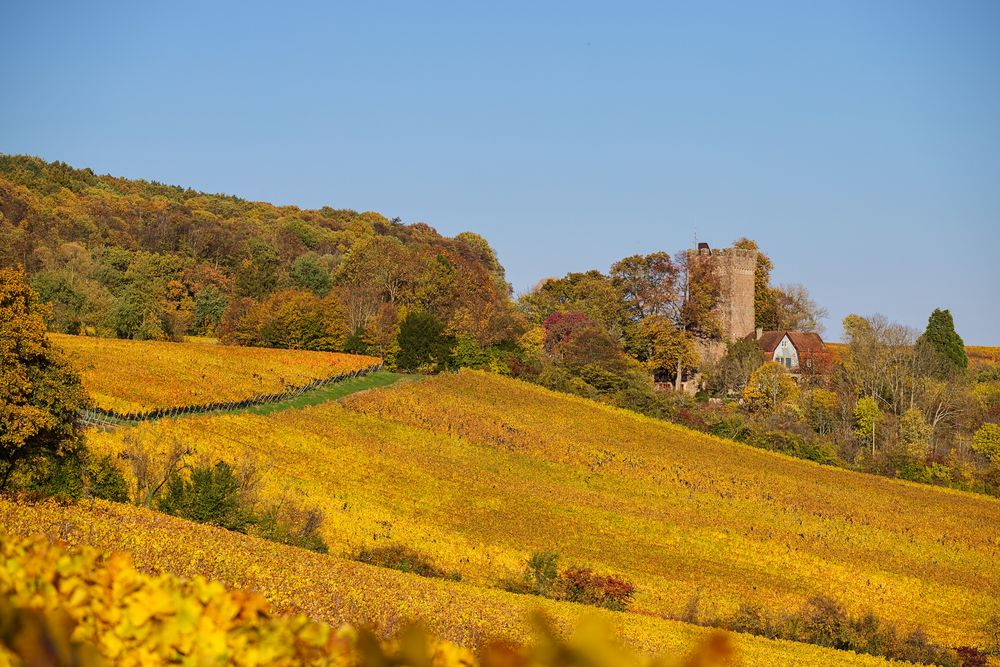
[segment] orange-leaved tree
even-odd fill
[[[0,490],[5,489],[17,467],[48,457],[63,455],[83,446],[76,424],[77,414],[87,401],[79,379],[63,356],[51,347],[46,337],[45,306],[40,304],[34,291],[27,285],[23,269],[0,269]]]

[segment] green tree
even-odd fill
[[[252,238],[247,245],[247,256],[242,263],[237,273],[236,282],[241,295],[250,297],[261,298],[273,291],[277,285],[279,276],[278,272],[281,262],[280,257],[272,244],[262,239]]]
[[[189,480],[184,479],[181,474],[174,474],[169,481],[167,493],[159,502],[159,509],[163,512],[198,522],[214,524],[230,530],[245,531],[252,517],[242,507],[239,496],[241,484],[231,467],[223,460],[213,466],[198,466],[193,469]]]
[[[832,431],[836,419],[839,404],[837,395],[828,389],[818,388],[805,393],[801,402],[807,419],[815,431],[821,434],[826,434]]]
[[[549,279],[539,284],[530,292],[519,299],[519,306],[531,323],[540,324],[554,313],[561,311],[582,312],[605,329],[612,338],[619,339],[623,336],[625,323],[630,319],[621,293],[612,280],[597,271],[591,271],[584,273],[571,273],[560,279]]]
[[[49,304],[50,308],[47,324],[51,330],[64,333],[79,334],[82,327],[83,314],[86,303],[86,296],[75,287],[72,274],[65,270],[42,271],[34,275],[31,280],[31,285],[38,293],[40,301]]]
[[[910,407],[900,418],[898,428],[900,445],[907,456],[912,459],[922,461],[926,456],[930,447],[930,442],[932,431],[923,414],[919,409]]]
[[[78,499],[86,495],[117,502],[128,502],[128,489],[126,481],[109,456],[95,457],[82,446],[63,455],[44,460],[32,466],[29,478],[24,480],[23,488],[47,497],[51,496],[63,499]]]
[[[953,318],[949,310],[935,309],[929,318],[926,330],[922,335],[920,340],[930,345],[936,351],[943,362],[945,373],[966,369],[968,365],[968,359],[963,340],[955,330]]]
[[[972,449],[979,454],[987,458],[996,465],[1000,465],[1000,424],[992,423],[984,423],[976,432],[973,437],[972,445]]]
[[[798,388],[795,382],[782,365],[772,361],[764,363],[751,374],[742,396],[744,401],[749,409],[755,411],[773,411],[785,404],[796,399],[798,395]]]
[[[557,552],[545,551],[541,552],[534,552],[529,559],[525,572],[525,579],[529,586],[534,590],[535,594],[546,596],[550,595],[558,577],[558,564],[559,556]]]
[[[75,422],[87,399],[78,377],[64,358],[50,346],[45,334],[45,308],[38,303],[37,295],[26,283],[23,269],[0,269],[0,491],[5,488],[16,469],[41,459],[61,456],[82,448],[82,441]]]
[[[370,352],[369,347],[366,341],[366,333],[365,329],[361,327],[357,327],[347,337],[343,346],[343,351],[350,354],[364,355]]]
[[[764,360],[759,344],[756,340],[743,339],[728,343],[726,353],[716,366],[712,375],[711,382],[713,389],[724,393],[731,392],[739,392],[743,390],[753,372],[760,367]]]
[[[297,258],[292,264],[289,274],[291,279],[297,286],[322,296],[328,293],[332,285],[332,278],[330,273],[323,265],[315,253],[306,253]]]
[[[677,373],[698,366],[699,357],[691,336],[679,328],[668,317],[655,316],[644,319],[640,324],[641,336],[645,343],[645,365],[658,381],[668,377],[678,381]]]
[[[403,369],[413,371],[432,368],[442,369],[448,364],[453,342],[444,332],[444,325],[430,313],[415,310],[408,313],[401,323],[398,338],[399,351],[396,358],[398,366]]]
[[[112,324],[116,335],[120,338],[143,340],[164,340],[168,338],[161,319],[159,303],[153,294],[139,286],[127,286],[118,298],[112,314]]]
[[[213,285],[208,285],[197,293],[195,300],[194,320],[195,330],[201,333],[209,333],[214,332],[227,308],[229,300],[225,294]]]
[[[854,433],[862,442],[870,442],[872,457],[876,452],[876,442],[878,425],[882,418],[882,413],[877,400],[873,397],[867,396],[861,398],[856,402],[854,412],[856,426]]]
[[[455,345],[451,357],[453,366],[457,368],[472,368],[489,370],[491,372],[509,375],[510,370],[504,359],[501,351],[493,347],[482,347],[475,338],[465,333],[456,337]]]

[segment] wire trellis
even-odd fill
[[[125,413],[97,408],[86,408],[80,412],[78,420],[81,425],[95,427],[102,430],[108,430],[140,422],[222,411],[230,411],[244,409],[259,405],[282,402],[325,386],[364,376],[382,370],[384,364],[380,362],[369,367],[314,380],[306,384],[289,388],[284,391],[276,393],[260,394],[241,400],[158,408],[151,410]]]

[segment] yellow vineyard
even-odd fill
[[[966,346],[965,350],[968,356],[971,365],[981,364],[982,365],[993,366],[1000,365],[1000,346]],[[839,358],[844,352],[847,346],[842,343],[837,343],[825,342],[826,347],[833,354],[835,358]]]
[[[464,584],[419,583],[423,586],[447,586],[495,599],[498,580],[518,572],[532,551],[555,550],[571,563],[621,575],[638,586],[631,618],[679,617],[695,597],[705,614],[729,614],[745,601],[776,613],[797,608],[812,594],[829,594],[856,612],[868,607],[906,631],[922,625],[933,639],[952,646],[980,644],[987,620],[1000,610],[1000,503],[995,499],[832,469],[720,440],[623,411],[483,373],[465,372],[346,398],[345,405],[329,404],[268,415],[217,415],[157,423],[88,436],[94,451],[115,455],[135,445],[166,451],[177,440],[194,448],[193,458],[252,461],[267,472],[261,493],[270,499],[292,498],[324,509],[323,533],[334,554],[347,554],[366,544],[402,543],[429,555],[440,567],[461,572]],[[495,618],[479,603],[464,601],[454,612],[465,618]],[[382,593],[359,582],[352,596],[379,598],[374,607],[383,608]],[[206,547],[204,558],[225,560],[224,551]],[[307,604],[318,596],[307,587],[297,594]]]
[[[336,353],[211,345],[128,340],[49,334],[54,344],[65,351],[81,374],[84,385],[98,408],[122,412],[130,412],[246,399],[259,394],[276,393],[317,380],[370,367],[379,362],[377,358]]]
[[[974,364],[979,363],[986,365],[1000,365],[1000,347],[994,346],[969,346],[966,349],[970,362]]]
[[[418,616],[439,639],[426,645],[435,667],[476,664],[468,647],[479,648],[495,640],[531,643],[535,636],[530,616],[540,609],[562,636],[579,635],[577,650],[594,650],[594,628],[605,629],[636,651],[668,658],[661,665],[716,665],[716,661],[680,661],[713,632],[706,629],[643,615],[615,613],[442,581],[425,579],[276,544],[128,506],[98,501],[91,505],[63,506],[52,503],[25,506],[0,497],[0,524],[14,537],[40,533],[65,540],[73,549],[67,553],[51,548],[47,539],[0,539],[0,611],[5,599],[20,607],[45,610],[62,609],[78,624],[72,639],[93,644],[115,664],[194,664],[385,664],[361,662],[354,631],[342,625],[367,626],[394,637]],[[890,665],[883,659],[809,645],[728,634],[735,660],[725,664],[763,667],[777,665]],[[607,647],[592,656],[594,666],[643,663],[617,650],[609,660]],[[102,551],[124,549],[132,555],[105,559],[77,545],[91,545]],[[16,664],[0,647],[0,667]],[[226,592],[221,584],[246,591]]]

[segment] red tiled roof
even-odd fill
[[[768,357],[772,356],[777,346],[785,335],[785,331],[764,331],[758,340],[761,351],[765,353]]]
[[[825,352],[825,346],[823,341],[819,334],[814,332],[787,332],[789,337],[799,354],[808,353],[820,353]]]
[[[764,331],[758,341],[760,349],[770,358],[781,340],[787,335],[799,355],[821,353],[825,351],[825,346],[819,334],[812,332],[774,331]]]

